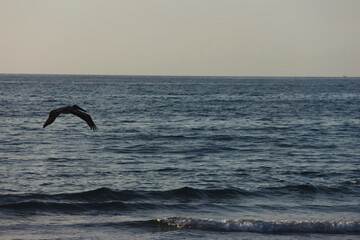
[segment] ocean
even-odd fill
[[[360,239],[360,78],[226,77],[124,76],[51,75],[22,75],[0,74],[0,239],[181,239]],[[43,128],[50,111],[60,107],[76,104],[88,111],[99,130],[93,132],[83,120],[71,114],[59,116],[53,124]]]

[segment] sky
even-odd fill
[[[61,74],[140,75],[234,76],[338,76],[360,77],[360,0],[354,0],[60,0],[0,0],[0,73]]]

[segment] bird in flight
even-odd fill
[[[77,105],[72,105],[74,106],[68,106],[59,108],[51,111],[48,118],[44,124],[43,127],[44,128],[54,122],[57,117],[61,114],[68,114],[70,113],[75,115],[84,120],[93,131],[97,131],[98,129],[89,114],[86,113],[87,111],[81,108]]]

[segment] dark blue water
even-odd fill
[[[111,76],[32,75],[0,75],[0,239],[309,239],[360,239],[360,78],[291,78]],[[42,126],[51,110],[74,103],[88,111],[99,128],[98,132],[91,131],[84,121],[74,115],[60,115],[54,123],[43,129]]]

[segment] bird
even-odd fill
[[[72,105],[74,106],[69,106],[63,107],[56,109],[52,110],[49,114],[49,116],[45,123],[44,122],[43,128],[53,123],[57,117],[61,114],[68,114],[70,113],[75,115],[84,120],[93,131],[97,131],[98,129],[94,122],[93,121],[90,115],[85,112],[88,112],[77,105]]]

